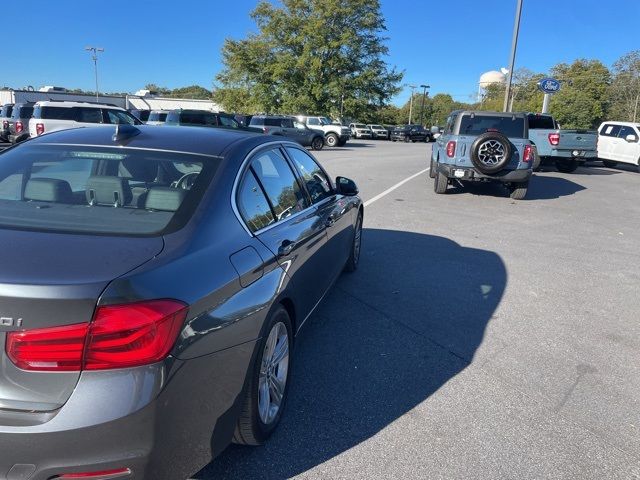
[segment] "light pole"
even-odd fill
[[[340,120],[342,123],[343,119],[343,114],[344,98],[344,94],[341,94],[340,114]]]
[[[104,48],[91,46],[87,46],[84,50],[92,52],[92,59],[94,63],[95,78],[96,88],[96,102],[100,101],[99,100],[98,76],[97,63],[97,54],[100,52],[104,52]]]
[[[424,106],[426,94],[426,89],[430,88],[430,86],[428,85],[423,85],[425,84],[419,86],[422,88],[423,88],[423,92],[421,109],[420,124],[423,125],[424,111]]]
[[[505,98],[504,99],[503,111],[506,112],[510,111],[509,101],[511,92],[512,78],[514,68],[520,22],[523,0],[517,0],[516,14],[514,24],[509,70],[506,82]]]
[[[412,123],[412,107],[414,92],[415,88],[417,88],[417,86],[415,85],[408,85],[411,90],[410,106],[409,119],[408,124],[411,125]]]

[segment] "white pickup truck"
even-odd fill
[[[312,129],[318,129],[324,131],[325,135],[325,144],[330,147],[340,146],[344,146],[347,142],[351,135],[351,131],[348,127],[337,124],[333,124],[329,118],[321,116],[310,116],[300,115],[296,117],[298,121],[302,122]]]

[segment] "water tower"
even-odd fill
[[[479,80],[478,101],[481,101],[486,90],[490,85],[499,84],[504,84],[506,81],[506,75],[509,71],[503,68],[501,71],[490,71],[486,72],[481,75]]]

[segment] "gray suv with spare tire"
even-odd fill
[[[469,182],[490,181],[502,183],[508,188],[511,198],[520,200],[525,197],[532,174],[534,151],[528,136],[527,118],[524,113],[506,113],[475,111],[453,111],[448,118],[444,132],[438,139],[432,151],[430,175],[434,180],[434,191],[439,194],[446,193],[448,186],[454,182],[463,187]]]

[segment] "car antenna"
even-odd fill
[[[126,124],[116,124],[115,131],[114,136],[113,134],[112,140],[119,143],[125,140],[130,139],[140,134],[141,132],[139,129],[132,125]]]

